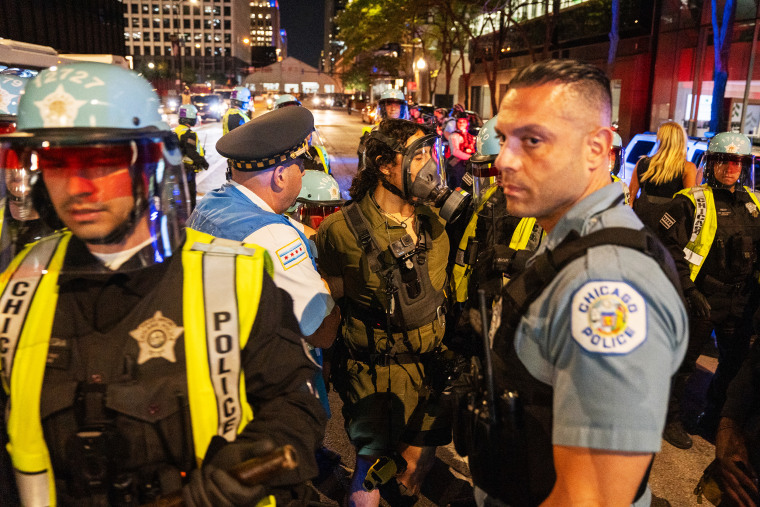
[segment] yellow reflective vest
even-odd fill
[[[712,188],[704,184],[704,185],[682,190],[675,194],[687,196],[695,207],[695,214],[690,239],[684,250],[685,259],[689,262],[690,274],[690,280],[695,280],[710,250],[716,234],[717,226],[717,218]],[[754,204],[760,208],[760,202],[757,194],[748,187],[744,187]]]
[[[477,226],[478,216],[483,207],[499,187],[495,185],[484,192],[481,202],[473,213],[460,241],[452,270],[451,283],[457,302],[462,303],[468,299],[468,283],[473,267],[467,263],[465,258],[469,239],[475,236]],[[517,250],[526,249],[536,223],[535,218],[527,217],[521,219],[511,237],[509,248]]]
[[[245,123],[249,122],[250,118],[247,115],[242,109],[234,107],[229,107],[223,116],[222,122],[223,130],[223,135],[226,135],[229,131],[228,123],[228,119],[230,115],[234,114],[238,115],[242,117]]]
[[[219,435],[231,442],[253,418],[253,412],[247,400],[239,351],[246,345],[259,307],[264,271],[272,275],[274,266],[265,249],[186,229],[186,238],[181,254],[184,277],[182,293],[188,393],[195,454],[199,467],[212,436]],[[71,232],[65,231],[27,246],[0,277],[0,304],[4,305],[0,315],[5,324],[0,340],[0,362],[3,386],[9,399],[7,417],[8,451],[12,461],[22,505],[29,506],[56,506],[55,482],[49,453],[43,434],[40,412],[40,398],[58,295],[57,281],[71,236]],[[230,318],[222,327],[212,328],[213,316],[228,311]],[[216,341],[224,333],[226,347],[220,348]],[[225,368],[214,368],[214,364],[224,364]],[[227,389],[230,384],[237,389]]]

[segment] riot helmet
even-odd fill
[[[387,89],[381,93],[377,108],[377,117],[379,120],[390,119],[403,119],[407,120],[410,119],[407,101],[402,91],[397,89]]]
[[[624,174],[619,174],[622,166],[621,164],[624,157],[624,150],[621,136],[617,132],[613,132],[613,140],[610,152],[609,168],[612,175],[622,178],[626,175]]]
[[[247,87],[239,86],[234,88],[230,95],[230,102],[233,106],[246,110],[248,109],[251,99],[251,92]]]
[[[105,263],[117,268],[120,262],[112,262],[111,255],[138,252],[136,267],[159,263],[174,254],[184,238],[183,227],[189,213],[187,188],[181,165],[181,156],[176,137],[158,113],[159,100],[149,83],[133,72],[114,65],[88,62],[48,68],[32,80],[19,102],[17,132],[0,137],[0,167],[6,171],[28,171],[32,204],[44,222],[53,229],[67,228]],[[103,269],[82,264],[82,270]],[[7,178],[1,178],[0,183],[6,185]]]
[[[368,134],[367,142],[374,140],[378,141],[402,156],[401,167],[401,189],[387,180],[382,181],[383,186],[393,193],[413,204],[427,204],[439,209],[440,216],[445,220],[450,222],[456,220],[466,208],[470,200],[470,195],[465,192],[456,192],[446,186],[445,165],[441,140],[439,136],[427,133],[423,126],[418,127],[424,133],[408,145],[383,133],[383,123],[390,120],[384,120],[379,127]]]
[[[274,109],[278,109],[283,107],[292,106],[302,106],[301,102],[294,96],[290,94],[283,94],[276,99],[274,103]]]
[[[497,184],[497,179],[499,175],[499,170],[494,166],[494,162],[498,155],[500,150],[500,143],[495,128],[498,119],[495,117],[486,122],[480,130],[476,139],[476,151],[470,158],[468,162],[473,179],[473,199],[477,206],[482,200],[487,198],[485,195],[489,188]]]
[[[341,197],[340,189],[337,182],[332,176],[321,171],[307,170],[303,174],[301,190],[294,205],[287,212],[301,223],[316,229],[327,216],[339,210],[345,202]]]
[[[184,104],[179,107],[178,114],[178,122],[183,125],[190,127],[195,126],[197,122],[198,111],[195,105],[189,104]]]
[[[724,132],[716,135],[711,139],[702,161],[700,169],[708,186],[717,189],[727,189],[733,191],[745,191],[745,187],[754,190],[754,157],[751,152],[751,143],[748,137],[740,133]]]
[[[28,80],[27,78],[11,74],[0,74],[0,134],[12,133],[16,127],[16,118],[19,98]]]

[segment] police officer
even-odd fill
[[[370,467],[378,458],[399,453],[409,465],[398,478],[409,494],[416,494],[433,461],[436,447],[450,441],[450,428],[439,407],[423,389],[427,360],[442,343],[445,327],[444,319],[446,270],[449,247],[444,227],[452,212],[461,213],[468,201],[442,185],[439,137],[426,133],[421,126],[405,120],[389,119],[383,121],[367,138],[367,166],[354,178],[350,192],[353,202],[325,219],[317,232],[320,267],[336,299],[343,299],[342,344],[349,352],[343,369],[334,364],[335,387],[343,399],[347,433],[357,452],[357,464],[351,481],[350,505],[378,505],[380,494],[363,490],[362,483]]]
[[[290,94],[281,94],[275,101],[274,105],[274,109],[278,109],[283,107],[294,106],[302,106],[301,102],[294,96]]]
[[[481,325],[478,310],[477,290],[484,287],[489,302],[499,295],[502,283],[502,273],[496,265],[496,258],[513,259],[516,251],[532,252],[537,249],[543,236],[543,231],[534,218],[515,217],[507,213],[504,195],[497,182],[498,169],[493,164],[500,150],[500,142],[496,129],[497,117],[486,121],[476,137],[476,151],[469,160],[469,172],[472,177],[473,197],[471,214],[460,240],[452,263],[451,282],[457,305],[454,310],[462,310],[461,316],[453,315],[458,324],[451,338],[457,345],[475,355],[480,342],[471,332],[471,326],[479,330]],[[509,275],[516,274],[517,265],[511,263]]]
[[[209,165],[205,158],[204,147],[199,141],[198,135],[190,128],[196,125],[197,121],[197,108],[191,104],[184,104],[179,107],[178,114],[178,126],[173,129],[179,140],[180,149],[183,156],[183,163],[188,184],[188,189],[190,196],[190,202],[191,210],[195,208],[197,195],[195,174],[203,170],[208,169]]]
[[[222,120],[223,132],[223,136],[236,128],[250,121],[248,114],[249,107],[251,99],[251,95],[250,91],[247,87],[239,86],[234,88],[230,95],[230,106],[225,113]]]
[[[669,382],[682,357],[686,341],[687,320],[672,267],[667,267],[667,253],[623,202],[622,188],[610,182],[609,169],[611,96],[607,77],[596,67],[571,60],[548,60],[525,67],[514,76],[501,105],[496,126],[503,144],[495,163],[501,172],[501,183],[510,215],[534,216],[548,234],[525,271],[507,284],[503,292],[503,310],[491,351],[495,375],[488,377],[495,387],[472,397],[471,411],[465,402],[455,435],[456,446],[468,455],[479,504],[508,505],[562,505],[587,502],[602,505],[625,505],[644,493],[646,471],[660,445],[665,418]]]
[[[704,344],[715,333],[718,350],[718,366],[707,391],[706,408],[700,418],[701,429],[709,435],[714,434],[728,385],[739,369],[747,353],[752,332],[752,316],[757,307],[757,299],[754,295],[757,289],[758,243],[760,239],[760,224],[758,195],[753,191],[753,159],[750,140],[741,133],[718,133],[710,142],[703,161],[706,184],[677,192],[667,212],[659,220],[659,233],[674,257],[689,306],[690,320],[690,340],[687,355],[675,381],[673,412],[683,393],[688,377],[696,369],[696,361]],[[690,448],[691,438],[684,434],[681,422],[674,414],[666,436],[681,448]]]
[[[303,333],[314,347],[326,347],[333,343],[339,319],[339,312],[316,269],[311,246],[302,226],[282,215],[294,203],[299,193],[304,170],[302,158],[308,150],[307,138],[314,128],[312,114],[308,109],[298,107],[279,109],[257,118],[233,135],[221,138],[217,145],[217,151],[230,159],[232,166],[232,180],[216,191],[208,193],[190,217],[188,227],[217,236],[259,245],[267,249],[274,257],[275,283],[290,294],[294,302],[294,309]]]
[[[40,216],[61,229],[23,250],[5,273],[0,286],[4,322],[2,360],[4,423],[1,434],[13,465],[14,477],[2,476],[2,484],[15,481],[21,502],[4,495],[2,503],[31,505],[140,505],[172,492],[181,494],[185,505],[249,505],[273,495],[279,505],[295,505],[304,494],[303,482],[317,472],[312,455],[323,435],[325,419],[309,383],[315,369],[303,351],[303,340],[292,313],[289,297],[271,282],[271,260],[263,248],[224,241],[181,227],[187,214],[181,157],[174,134],[157,114],[158,99],[147,80],[115,65],[79,63],[45,69],[33,80],[19,104],[18,132],[0,138],[1,161],[17,158],[40,169],[31,193]],[[300,468],[278,475],[267,485],[244,486],[228,472],[231,467],[283,444],[292,444],[299,454]],[[266,300],[267,311],[257,308]]]
[[[375,118],[376,124],[362,127],[362,135],[357,152],[359,166],[357,170],[361,171],[365,163],[366,139],[368,134],[375,129],[380,122],[385,119],[410,119],[408,104],[402,91],[397,89],[390,88],[383,91],[378,101]]]

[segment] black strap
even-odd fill
[[[494,351],[502,357],[506,357],[506,349],[512,342],[517,325],[530,306],[546,288],[560,271],[572,261],[586,255],[588,250],[596,246],[607,245],[619,246],[634,249],[655,259],[683,300],[682,290],[676,268],[672,258],[659,240],[648,229],[634,230],[629,228],[617,227],[603,229],[581,237],[577,231],[571,231],[555,250],[548,250],[535,258],[532,264],[505,287],[503,294],[503,306],[502,325],[511,331],[501,335],[507,339],[494,341]]]
[[[353,201],[342,208],[343,213],[346,218],[349,229],[361,245],[362,249],[368,260],[370,269],[374,273],[379,272],[382,267],[379,258],[381,252],[377,244],[369,231],[369,226],[357,203]]]

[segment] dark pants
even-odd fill
[[[737,287],[723,286],[720,282],[705,280],[700,289],[707,298],[711,308],[709,319],[700,319],[690,318],[690,330],[689,343],[683,363],[674,377],[668,416],[670,421],[680,415],[680,406],[688,379],[695,370],[698,357],[714,331],[718,350],[718,366],[708,388],[706,396],[706,410],[717,416],[725,402],[728,386],[737,373],[748,353],[750,341],[753,331],[753,315],[758,306],[757,294],[750,294],[748,287]]]
[[[190,211],[194,210],[196,206],[196,196],[197,192],[196,181],[196,174],[194,168],[190,166],[185,165],[184,167],[190,200]]]

